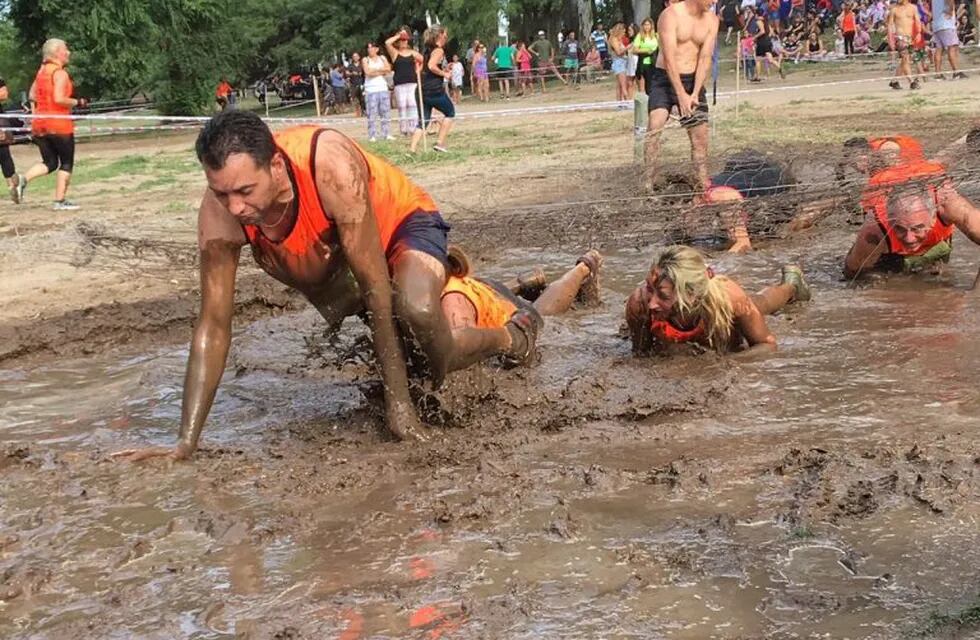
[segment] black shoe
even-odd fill
[[[895,90],[900,90],[901,86],[898,81],[892,81],[889,83],[889,87]]]
[[[919,79],[914,79],[910,85],[910,90],[916,90],[920,89],[920,83]]]
[[[965,73],[961,72],[957,72],[952,75],[953,79],[967,79],[968,77]]]
[[[504,355],[503,360],[505,366],[513,367],[530,365],[533,361],[536,351],[536,342],[538,334],[544,323],[543,317],[531,306],[524,308],[518,309],[511,317],[505,326],[511,335],[512,341],[510,352]]]

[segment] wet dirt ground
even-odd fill
[[[188,322],[194,315],[194,298],[134,300],[50,322],[48,346],[29,353],[4,352],[0,383],[0,636],[7,638],[807,638],[976,637],[968,615],[980,594],[980,403],[975,364],[980,354],[980,294],[967,291],[980,264],[980,252],[962,236],[944,276],[895,277],[854,286],[840,280],[840,263],[855,229],[838,217],[799,237],[763,242],[749,257],[711,256],[714,266],[754,290],[776,281],[780,265],[803,257],[816,297],[769,320],[781,346],[776,355],[745,361],[708,354],[636,359],[619,333],[624,299],[645,273],[658,248],[605,245],[604,306],[550,319],[541,339],[541,362],[527,370],[502,370],[487,365],[458,375],[425,403],[434,438],[423,446],[390,443],[381,431],[376,377],[363,357],[364,328],[352,319],[334,341],[306,305],[246,273],[232,356],[199,452],[191,463],[130,465],[110,460],[106,454],[130,446],[172,443],[179,419]],[[483,275],[504,278],[537,263],[556,276],[579,255],[571,246],[507,247],[465,237]],[[84,340],[58,340],[69,326],[87,326]]]

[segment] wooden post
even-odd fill
[[[738,119],[739,115],[739,103],[740,81],[742,73],[741,41],[739,36],[736,49],[736,76],[735,99],[735,118]]]
[[[265,113],[267,118],[269,117],[270,111],[269,103],[268,84],[264,82],[263,89],[263,99],[265,107]]]
[[[319,117],[321,116],[321,99],[318,78],[317,74],[312,74],[313,81],[313,85],[314,89],[315,99],[316,116]]]

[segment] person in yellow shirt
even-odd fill
[[[653,20],[648,17],[641,24],[640,30],[633,40],[633,52],[638,58],[636,70],[636,77],[638,81],[639,91],[645,93],[650,85],[650,78],[653,72],[655,57],[659,49],[659,41]]]

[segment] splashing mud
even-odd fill
[[[618,333],[623,300],[648,267],[653,251],[609,251],[604,308],[574,312],[550,322],[542,338],[542,362],[530,370],[504,371],[488,366],[454,376],[448,388],[424,401],[437,438],[422,447],[389,443],[379,429],[378,392],[357,321],[329,342],[309,309],[258,320],[241,329],[201,450],[192,463],[131,465],[108,460],[105,453],[130,445],[172,442],[179,417],[179,387],[186,353],[180,348],[104,347],[86,360],[66,357],[0,373],[0,633],[5,637],[289,638],[454,637],[891,638],[909,631],[930,612],[968,606],[980,579],[980,455],[976,439],[980,402],[975,383],[980,295],[967,294],[978,252],[959,248],[947,275],[931,281],[901,279],[850,289],[836,279],[848,232],[844,229],[807,248],[816,299],[770,320],[782,348],[770,358],[741,363],[713,356],[635,359]],[[717,262],[751,288],[761,287],[812,238]],[[516,249],[498,255],[489,275],[512,274],[536,262],[555,273],[575,257]]]

